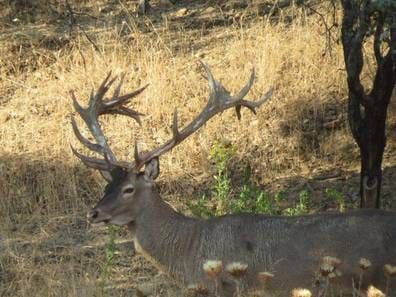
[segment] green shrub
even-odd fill
[[[283,214],[291,216],[307,214],[309,212],[309,208],[311,203],[311,198],[309,193],[307,190],[303,190],[299,192],[299,198],[297,203],[294,207],[286,208],[283,212]]]
[[[231,160],[235,155],[235,148],[231,145],[217,142],[213,146],[210,152],[210,159],[214,161],[214,165],[216,169],[216,173],[214,176],[215,183],[211,193],[211,197],[203,196],[195,202],[191,202],[186,204],[194,216],[205,218],[222,215],[229,213],[251,212],[267,214],[279,214],[280,212],[276,206],[277,202],[283,199],[282,195],[278,194],[273,198],[254,184],[251,180],[251,168],[247,167],[245,171],[243,184],[239,190],[233,190],[233,188],[228,168]]]
[[[343,193],[331,188],[326,188],[325,191],[327,198],[332,200],[336,202],[338,204],[338,208],[340,212],[344,212],[345,210],[345,197]]]

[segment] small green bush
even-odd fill
[[[327,198],[332,200],[336,202],[338,204],[338,208],[340,212],[344,212],[345,210],[345,197],[343,193],[331,188],[326,188],[325,191]]]

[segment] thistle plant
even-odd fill
[[[240,262],[233,262],[229,264],[228,264],[225,269],[226,271],[232,278],[235,281],[236,285],[237,292],[237,296],[240,297],[241,295],[240,290],[241,292],[240,284],[241,286],[241,279],[245,276],[246,276],[248,269],[248,265]]]
[[[261,283],[266,285],[267,284],[272,281],[272,280],[274,276],[274,274],[267,272],[259,272],[257,276],[258,279]]]
[[[359,263],[359,265],[362,270],[366,270],[371,267],[371,261],[365,258],[360,258]]]
[[[320,267],[320,272],[321,276],[325,279],[325,286],[323,296],[326,296],[327,292],[331,290],[330,281],[342,275],[342,273],[337,269],[342,262],[341,261],[341,260],[335,257],[327,256],[326,256],[322,258],[322,261]]]
[[[271,283],[273,278],[274,278],[274,274],[273,274],[269,272],[260,272],[257,274],[257,278],[261,286],[263,291],[264,291],[268,288]]]
[[[203,268],[206,274],[211,278],[217,278],[220,273],[222,272],[223,268],[223,266],[222,261],[216,260],[208,260],[203,264]]]
[[[360,271],[358,287],[358,295],[360,291],[363,281],[364,274],[366,270],[371,267],[371,261],[368,259],[364,258],[360,258],[359,263]]]
[[[312,294],[310,290],[303,288],[295,288],[297,289],[293,289],[292,292],[291,297],[312,297]]]
[[[223,265],[222,261],[218,260],[207,260],[203,265],[203,269],[207,276],[215,281],[215,296],[219,295],[218,294],[218,278],[221,273],[222,273],[223,269]]]
[[[396,275],[396,266],[390,264],[386,264],[385,266],[384,264],[384,274],[386,278],[386,289],[385,294],[388,296],[390,296],[391,292],[390,293],[391,287],[391,279],[395,277]]]
[[[386,296],[382,291],[371,285],[371,287],[370,285],[367,291],[367,297],[386,297]]]

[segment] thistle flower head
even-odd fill
[[[216,278],[223,270],[223,265],[222,261],[216,260],[207,260],[203,265],[203,269],[208,276],[212,278]]]
[[[326,256],[322,258],[322,263],[326,263],[329,264],[335,268],[337,268],[342,262],[341,260],[335,257],[327,256]]]
[[[258,280],[264,284],[268,283],[269,282],[273,279],[274,276],[275,275],[269,272],[259,272],[257,276]]]
[[[337,267],[341,264],[341,260],[337,259],[339,258],[328,256],[326,256],[322,258],[322,261],[320,267],[320,272],[323,277],[327,277],[328,276],[335,271]]]
[[[371,261],[365,258],[360,258],[359,263],[359,265],[362,270],[367,270],[370,266],[371,268]]]
[[[322,263],[320,266],[320,272],[323,277],[325,277],[329,276],[329,274],[333,273],[333,272],[335,269],[335,267],[329,263]]]
[[[338,275],[334,272],[332,272],[328,274],[328,278],[331,279],[335,279],[337,276]]]
[[[292,290],[292,295],[290,296],[295,297],[311,297],[312,295],[312,293],[307,289],[301,288],[297,288]]]
[[[395,277],[396,275],[396,266],[390,264],[386,264],[385,266],[384,264],[384,273],[386,277]]]
[[[228,264],[226,267],[226,272],[230,274],[232,276],[236,278],[240,278],[246,275],[248,269],[248,265],[240,262],[235,262]]]
[[[384,297],[386,296],[382,291],[371,285],[368,289],[367,292],[367,297]]]

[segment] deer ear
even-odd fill
[[[158,158],[154,158],[145,164],[145,168],[144,175],[146,179],[151,180],[155,180],[158,176],[160,172],[159,164],[159,160]]]

